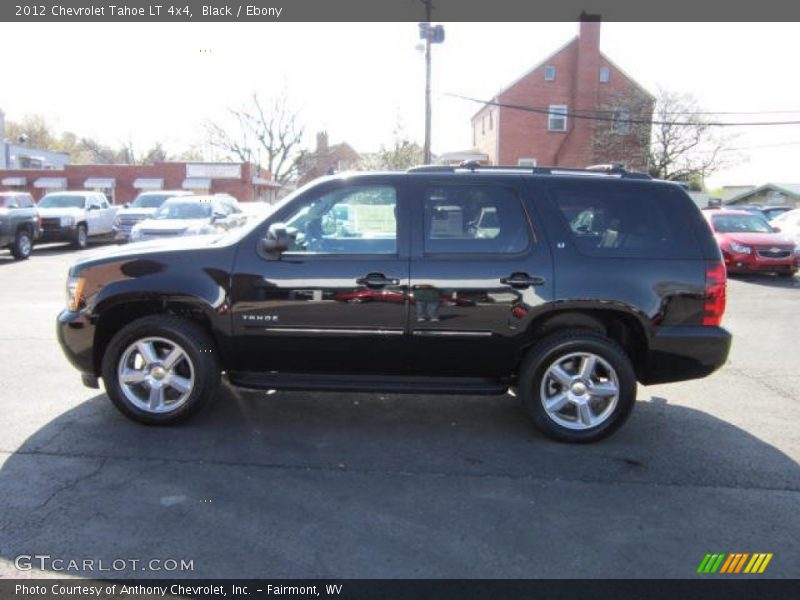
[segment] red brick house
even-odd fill
[[[491,101],[500,105],[514,105],[535,108],[539,113],[487,104],[472,117],[473,143],[476,150],[487,154],[493,165],[507,165],[581,167],[601,163],[622,162],[632,169],[645,169],[644,150],[649,144],[649,127],[631,124],[629,119],[648,120],[652,118],[654,97],[625,73],[600,51],[600,16],[582,15],[578,35],[497,94]]]
[[[327,131],[317,132],[317,145],[315,150],[305,155],[299,163],[298,176],[298,184],[302,185],[324,175],[351,169],[360,161],[361,157],[350,145],[344,142],[330,146]]]

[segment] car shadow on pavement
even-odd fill
[[[58,416],[27,439],[6,461],[0,471],[0,559],[13,562],[20,553],[98,559],[161,557],[197,559],[198,570],[168,575],[180,577],[294,576],[386,576],[390,565],[378,562],[376,552],[387,552],[396,559],[395,576],[459,576],[460,562],[440,571],[426,570],[425,563],[406,536],[429,540],[440,559],[489,544],[493,556],[504,556],[522,516],[556,524],[555,536],[572,521],[590,530],[599,524],[641,518],[640,530],[666,509],[636,495],[654,493],[655,498],[686,485],[711,503],[727,489],[740,496],[754,489],[785,493],[800,491],[800,469],[793,459],[766,442],[710,414],[658,398],[640,399],[629,422],[614,436],[598,444],[578,446],[555,443],[535,432],[516,398],[238,391],[224,386],[214,405],[184,426],[142,427],[120,416],[103,393]],[[628,484],[622,500],[609,503],[592,497],[566,499],[562,515],[546,499],[554,487],[575,485],[577,496],[612,492]],[[487,563],[460,576],[520,576],[520,572]],[[400,536],[404,541],[387,549],[370,549],[378,536]],[[451,533],[436,532],[440,520],[455,519]],[[157,577],[128,568],[113,576]],[[570,516],[574,502],[585,503],[587,512]],[[650,505],[656,516],[633,517]],[[488,533],[480,523],[500,519]],[[618,570],[608,576],[629,576]]]
[[[118,244],[112,241],[103,241],[99,242],[90,242],[86,249],[82,250],[74,247],[68,243],[50,243],[43,245],[35,245],[33,250],[32,259],[37,255],[54,256],[66,254],[74,254],[77,260],[83,253],[93,251],[91,250],[107,247],[112,247]]]

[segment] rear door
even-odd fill
[[[243,244],[238,253],[233,279],[233,299],[232,314],[238,365],[242,371],[264,371],[338,373],[395,373],[403,370],[408,307],[409,253],[408,217],[404,208],[407,191],[395,180],[370,178],[368,182],[334,181],[313,188],[269,219],[258,232],[251,245]],[[271,223],[284,223],[290,235],[291,247],[278,258],[265,255],[257,245]]]
[[[547,309],[553,293],[553,273],[550,251],[526,203],[529,193],[518,177],[485,177],[467,175],[441,180],[419,181],[414,190],[414,222],[411,271],[410,355],[417,372],[432,375],[474,376],[501,376],[509,374],[515,366],[529,324],[534,316]]]

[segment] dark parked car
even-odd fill
[[[26,259],[30,256],[34,242],[41,236],[40,218],[32,197],[29,193],[21,192],[0,192],[0,247],[7,247],[15,259],[20,260]]]
[[[102,378],[111,401],[128,417],[147,424],[175,423],[197,412],[215,396],[222,370],[232,385],[258,389],[381,391],[428,393],[503,394],[513,387],[539,430],[556,439],[575,442],[595,441],[619,428],[634,406],[638,381],[648,385],[704,377],[726,362],[732,337],[719,325],[725,308],[726,278],[719,248],[700,211],[679,186],[631,173],[535,168],[469,168],[425,167],[394,174],[363,174],[322,178],[288,196],[268,217],[223,235],[145,243],[75,263],[68,274],[68,307],[57,317],[60,345],[91,388]],[[401,302],[338,302],[362,290],[385,292]],[[443,291],[451,298],[475,298],[474,303],[437,302]],[[476,226],[491,213],[491,226]],[[415,293],[417,312],[409,303]]]

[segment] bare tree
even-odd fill
[[[645,171],[649,169],[651,134],[651,121],[653,113],[653,103],[651,97],[641,94],[633,95],[617,94],[600,108],[597,115],[599,119],[594,122],[591,145],[593,158],[592,163],[599,164],[621,163],[631,170]]]
[[[663,90],[659,90],[654,120],[649,165],[651,175],[664,179],[680,181],[703,181],[712,174],[735,163],[740,158],[731,152],[733,136],[725,134],[711,124],[701,110],[695,98],[689,94],[682,94]]]
[[[722,132],[710,122],[692,95],[659,89],[656,98],[655,109],[647,110],[646,100],[627,97],[616,97],[598,113],[603,118],[596,122],[592,145],[597,162],[621,162],[632,168],[648,171],[652,176],[667,180],[684,181],[700,187],[708,176],[737,162],[741,158],[731,151],[733,137]]]
[[[212,121],[205,123],[210,144],[230,157],[246,162],[252,162],[267,169],[275,180],[283,185],[296,177],[299,163],[303,156],[302,141],[305,130],[299,122],[298,113],[291,108],[285,92],[265,102],[261,101],[257,94],[253,92],[249,105],[236,109],[229,109],[229,113],[232,118],[233,126],[228,126]]]

